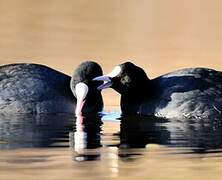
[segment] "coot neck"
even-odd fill
[[[139,103],[143,100],[152,96],[155,92],[154,93],[154,88],[152,86],[152,81],[147,78],[146,81],[142,81],[129,88],[128,87],[128,91],[122,93],[121,95],[121,99],[124,99],[125,102],[134,103]]]
[[[101,111],[103,107],[103,101],[102,96],[100,91],[96,90],[90,89],[87,96],[85,104],[83,108],[85,109],[83,110],[87,112],[91,112],[93,113]]]

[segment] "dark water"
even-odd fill
[[[222,147],[222,119],[200,119],[192,120],[188,119],[178,120],[170,120],[153,117],[134,116],[124,117],[117,114],[103,115],[82,117],[80,116],[76,118],[73,114],[32,115],[0,115],[0,149],[37,148],[64,147],[72,147],[75,149],[94,149],[99,148],[104,145],[101,140],[102,136],[106,136],[106,132],[102,132],[102,127],[104,122],[109,121],[114,124],[116,123],[120,123],[120,128],[115,133],[111,134],[112,138],[117,139],[119,143],[113,144],[112,142],[109,146],[114,146],[118,148],[144,148],[150,144],[155,144],[164,145],[168,147],[177,147],[190,148],[190,152],[202,153],[206,153],[210,151],[219,151]]]
[[[28,178],[35,179],[36,176],[42,179],[60,179],[64,177],[71,180],[73,176],[83,178],[92,179],[92,173],[95,178],[113,178],[111,177],[134,179],[138,174],[142,178],[152,177],[155,179],[163,179],[162,175],[169,179],[179,179],[188,178],[203,179],[207,178],[206,173],[213,173],[212,176],[216,179],[221,176],[222,152],[222,122],[220,119],[178,120],[169,120],[152,117],[131,116],[129,117],[120,117],[119,113],[110,113],[97,116],[77,117],[71,114],[33,115],[0,115],[0,179]],[[160,167],[162,173],[156,172]],[[179,172],[174,175],[174,171]]]

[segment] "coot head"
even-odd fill
[[[103,81],[104,83],[97,88],[100,90],[105,89],[110,87],[114,89],[122,95],[127,95],[131,93],[134,93],[141,92],[143,88],[144,90],[144,83],[148,83],[147,82],[149,79],[143,69],[137,66],[130,62],[125,62],[125,63],[118,65],[108,74],[107,75],[99,76],[93,79],[95,81]]]
[[[87,61],[82,63],[76,68],[72,77],[70,85],[71,85],[71,89],[73,93],[77,100],[75,112],[77,116],[78,115],[86,113],[94,113],[102,110],[103,104],[101,92],[101,90],[96,88],[101,85],[101,82],[96,81],[92,81],[92,79],[98,76],[101,76],[103,72],[102,71],[102,67],[101,69],[100,65],[95,62],[91,61]]]

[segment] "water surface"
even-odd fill
[[[206,119],[196,120],[169,120],[152,117],[131,116],[127,117],[120,117],[119,113],[106,113],[99,116],[75,117],[71,114],[33,115],[0,115],[0,179],[22,179],[26,178],[33,179],[72,179],[76,178],[81,179],[108,179],[114,177],[124,179],[133,179],[138,178],[145,179],[149,178],[154,179],[185,179],[189,178],[200,179],[210,179],[208,178],[220,179],[222,168],[222,121],[217,119],[213,120]]]

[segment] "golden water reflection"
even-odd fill
[[[171,121],[163,119],[158,119],[154,117],[121,117],[121,122],[113,117],[119,117],[119,114],[113,115],[81,117],[75,117],[69,114],[56,114],[52,115],[44,115],[38,116],[28,115],[1,115],[0,132],[0,139],[5,143],[0,143],[0,179],[22,179],[26,178],[33,179],[107,179],[115,177],[121,179],[133,179],[137,178],[144,179],[185,179],[189,178],[198,179],[220,179],[222,167],[222,142],[221,129],[222,125],[220,120],[201,120],[198,122],[190,121]]]

